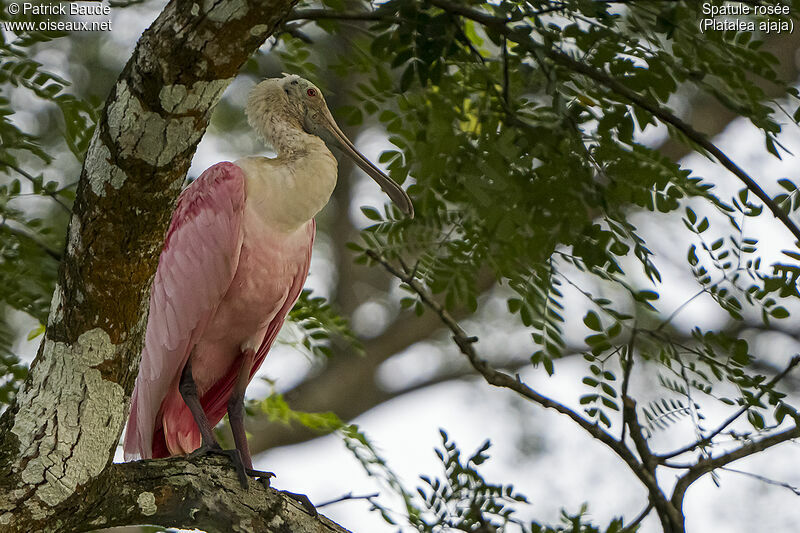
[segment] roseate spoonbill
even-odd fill
[[[195,453],[222,452],[212,430],[227,410],[235,442],[231,457],[244,487],[248,486],[245,472],[253,473],[243,420],[244,390],[266,356],[286,316],[297,299],[307,276],[315,230],[314,216],[326,205],[337,181],[337,161],[326,146],[336,146],[373,178],[403,212],[413,217],[413,206],[406,192],[359,153],[336,124],[318,87],[297,76],[288,75],[259,82],[249,94],[245,112],[252,129],[275,148],[277,158],[255,156],[211,166],[180,195],[168,232],[151,289],[150,308],[140,368],[132,398],[131,413],[123,445],[126,460]]]

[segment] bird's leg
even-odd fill
[[[250,374],[255,355],[255,351],[251,348],[243,351],[241,357],[241,363],[233,389],[228,401],[227,406],[230,424],[236,447],[240,455],[245,468],[252,470],[252,462],[246,437],[246,433],[244,425],[244,397],[246,388],[249,382]]]
[[[269,486],[269,480],[274,474],[267,472],[260,472],[252,469],[252,462],[246,437],[246,433],[244,425],[244,401],[245,391],[250,379],[250,374],[255,355],[254,349],[247,349],[242,352],[241,364],[233,390],[227,405],[229,420],[236,447],[245,466],[245,471],[251,476],[261,476],[259,480],[263,482],[265,486]],[[316,509],[306,495],[284,491],[280,491],[299,502],[312,516],[319,516]]]
[[[198,426],[201,435],[202,441],[200,448],[192,453],[201,454],[211,450],[220,450],[221,448],[214,435],[213,430],[202,407],[197,391],[196,385],[193,378],[191,368],[192,357],[190,356],[182,372],[179,384],[179,391],[182,397]]]
[[[223,450],[214,436],[212,428],[202,407],[191,371],[191,354],[182,372],[179,384],[179,391],[198,426],[202,438],[201,446],[189,454],[190,458],[208,454],[216,454],[228,457],[236,470],[240,483],[245,490],[248,486],[248,481],[242,461],[237,450]]]
[[[270,472],[259,471],[252,468],[252,461],[248,446],[244,424],[244,399],[245,391],[250,379],[250,374],[255,356],[255,352],[252,348],[242,351],[241,363],[233,389],[227,405],[229,420],[235,443],[235,452],[242,464],[245,472],[249,475],[257,478],[268,488],[270,478],[275,475]]]

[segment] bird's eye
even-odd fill
[[[311,88],[310,88],[308,89],[307,90],[307,94],[309,97],[313,97],[316,96],[317,92],[315,89]]]

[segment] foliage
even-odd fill
[[[371,44],[360,53],[338,58],[333,69],[363,74],[352,95],[360,103],[353,117],[375,117],[384,125],[395,148],[384,152],[380,159],[400,182],[410,182],[418,214],[414,221],[402,219],[394,209],[363,211],[373,223],[351,247],[360,253],[373,249],[389,260],[401,261],[449,309],[477,309],[476,279],[487,270],[512,290],[507,306],[530,331],[539,348],[531,359],[553,373],[554,361],[565,353],[563,288],[579,270],[595,280],[577,288],[589,301],[586,384],[600,392],[582,397],[589,417],[611,427],[610,411],[619,411],[620,380],[615,378],[633,336],[637,355],[660,362],[669,372],[687,375],[687,383],[707,396],[720,382],[732,384],[741,392],[740,405],[758,391],[764,377],[747,371],[756,358],[742,340],[721,331],[696,331],[688,346],[671,341],[658,317],[661,275],[656,257],[630,218],[630,208],[683,217],[689,236],[688,265],[701,290],[737,321],[756,310],[766,325],[788,318],[795,290],[798,251],[786,250],[788,260],[764,267],[758,253],[760,241],[743,230],[747,218],[762,216],[762,206],[745,187],[732,198],[721,197],[712,184],[639,141],[642,129],[662,122],[653,109],[668,113],[675,97],[704,92],[763,131],[767,151],[779,157],[780,118],[761,87],[772,84],[796,100],[797,91],[778,78],[775,61],[756,34],[697,31],[701,4],[689,2],[598,2],[594,1],[463,3],[390,0],[379,7],[380,20],[370,26]],[[795,182],[784,177],[776,200],[788,211],[794,209]],[[642,98],[636,102],[601,82],[605,74]],[[699,217],[686,203],[694,197],[719,214]],[[614,302],[595,295],[611,285],[629,295]],[[667,122],[670,135],[696,149],[695,141]],[[578,59],[591,73],[576,72],[564,57]],[[417,294],[413,292],[402,304],[424,310]],[[634,261],[648,281],[643,289]],[[751,415],[760,431],[762,414]],[[765,408],[755,403],[751,414]]]
[[[14,340],[13,333],[4,322],[0,322],[0,407],[10,404],[14,397],[19,383],[27,376],[27,368],[20,364],[19,358],[6,348],[11,346]]]
[[[265,399],[258,403],[258,407],[273,421],[289,424],[296,422],[314,431],[324,434],[343,429],[346,425],[333,413],[309,413],[292,410],[280,394],[273,393]]]
[[[579,513],[574,516],[562,511],[562,526],[548,526],[535,522],[526,522],[518,517],[519,505],[528,504],[527,498],[515,491],[512,485],[494,484],[486,481],[478,469],[489,459],[488,451],[491,445],[488,440],[474,453],[465,460],[457,445],[451,441],[444,430],[440,430],[443,447],[434,451],[442,465],[444,478],[420,475],[421,484],[414,493],[406,489],[380,456],[368,439],[352,425],[343,434],[346,443],[370,474],[384,481],[393,491],[402,495],[405,501],[407,513],[403,518],[413,530],[428,533],[442,533],[448,531],[487,532],[500,532],[512,525],[523,533],[619,533],[623,532],[621,519],[614,519],[606,529],[600,529],[583,520],[588,508],[584,505]],[[398,526],[398,519],[390,509],[371,499],[372,507],[380,512],[386,522]],[[635,526],[626,531],[633,533],[639,528]]]
[[[642,141],[644,129],[663,125],[673,140],[725,164],[702,135],[681,121],[673,104],[700,95],[749,120],[762,134],[766,152],[779,158],[788,153],[778,139],[788,116],[793,127],[800,116],[797,90],[778,76],[776,59],[763,49],[764,35],[757,32],[697,31],[702,5],[697,2],[608,2],[585,0],[483,2],[389,0],[375,9],[368,39],[351,38],[355,50],[336,59],[318,57],[343,77],[360,74],[351,95],[356,105],[344,110],[350,124],[380,121],[394,146],[379,157],[397,182],[409,184],[418,216],[405,220],[394,208],[361,210],[370,223],[351,247],[365,265],[378,256],[415,280],[401,304],[421,314],[430,306],[422,295],[432,293],[448,312],[475,312],[479,307],[479,279],[488,273],[509,289],[508,308],[529,331],[536,348],[530,360],[553,375],[559,357],[582,350],[589,392],[580,398],[585,419],[604,428],[625,427],[623,408],[634,360],[656,363],[664,391],[643,399],[636,413],[645,419],[644,437],[687,419],[694,425],[703,458],[718,436],[700,411],[700,403],[717,401],[730,406],[733,418],[745,415],[752,428],[741,441],[772,433],[785,417],[785,395],[763,370],[764,361],[738,333],[758,315],[765,328],[774,328],[796,308],[800,250],[787,240],[782,260],[764,261],[759,237],[747,231],[748,220],[769,215],[752,181],[732,196]],[[697,284],[697,295],[673,311],[661,303],[663,261],[630,217],[637,212],[649,212],[655,220],[682,219],[686,233],[685,277]],[[687,335],[672,328],[672,321],[693,299],[708,296],[729,316],[734,326],[709,330],[697,327]],[[783,178],[768,207],[792,214],[798,209],[796,180]],[[583,347],[568,346],[564,334],[568,316],[580,313],[589,332]],[[313,62],[303,41],[283,36],[300,60]],[[583,297],[583,303],[568,309],[564,298],[565,287]],[[328,19],[318,26],[329,33],[341,32],[344,24]],[[800,2],[787,2],[797,14]],[[767,90],[785,100],[769,99]]]
[[[299,327],[303,335],[302,345],[314,355],[320,357],[329,357],[332,352],[330,343],[335,337],[346,343],[360,353],[360,341],[351,330],[347,321],[339,314],[332,310],[331,306],[324,297],[311,297],[311,290],[303,290],[297,302],[287,317]]]
[[[684,147],[719,161],[699,134],[681,121],[677,102],[705,98],[746,119],[761,133],[765,152],[783,158],[782,129],[800,120],[797,90],[779,77],[775,58],[763,48],[765,36],[758,32],[696,31],[703,3],[690,1],[616,2],[591,0],[525,1],[389,0],[379,4],[326,0],[321,4],[305,2],[298,9],[314,8],[315,17],[294,19],[274,43],[281,69],[301,72],[325,88],[325,72],[336,72],[350,102],[335,113],[351,125],[381,125],[392,145],[378,160],[413,196],[417,217],[409,221],[393,207],[361,209],[368,226],[350,246],[360,264],[377,266],[366,252],[373,252],[411,277],[399,305],[421,314],[432,307],[423,296],[430,295],[442,304],[441,316],[476,314],[483,306],[481,280],[489,277],[505,288],[507,309],[532,338],[531,363],[554,375],[563,356],[581,353],[584,390],[575,416],[595,431],[621,433],[620,442],[627,446],[640,416],[644,441],[675,424],[692,424],[697,440],[675,456],[697,451],[696,461],[709,461],[724,429],[740,445],[774,434],[798,418],[780,382],[796,362],[781,373],[739,333],[751,325],[774,331],[797,310],[800,249],[787,239],[780,259],[767,259],[760,237],[748,230],[752,221],[771,216],[751,183],[729,195],[714,184],[724,171],[705,178],[663,155],[643,134],[660,127]],[[39,33],[0,36],[0,301],[0,404],[8,402],[25,369],[9,351],[13,338],[2,319],[7,309],[22,311],[45,323],[71,203],[73,176],[58,182],[43,177],[54,155],[68,150],[80,161],[98,116],[92,99],[68,94],[68,81],[46,70],[34,57],[64,35]],[[275,394],[258,406],[274,419],[342,433],[349,448],[370,473],[403,499],[403,520],[419,531],[507,526],[522,499],[506,484],[489,484],[478,471],[488,446],[465,459],[443,433],[443,478],[427,477],[418,493],[406,489],[364,435],[332,414],[297,413]],[[303,347],[324,359],[339,339],[358,348],[360,341],[330,303],[305,291],[290,316],[304,334]],[[663,237],[633,223],[641,212],[657,224],[680,220],[684,279],[696,288],[696,295],[674,310],[662,302],[665,257],[656,253]],[[59,112],[63,124],[58,147],[47,132],[28,131],[11,103],[22,94]],[[731,319],[723,326],[679,330],[672,322],[696,298],[709,298]],[[754,176],[765,189],[778,191],[767,204],[795,217],[799,207],[797,178],[782,178],[773,186]],[[578,515],[565,514],[562,526],[524,525],[527,531],[600,531]],[[657,376],[661,389],[634,395],[632,366],[642,364]],[[726,419],[710,422],[702,411],[709,402],[722,404],[733,419],[746,419],[751,429],[730,431]],[[308,43],[330,36],[347,43],[347,53]],[[586,334],[582,344],[571,346],[564,333],[576,324]],[[52,210],[43,213],[21,204],[32,197],[47,199]],[[388,522],[398,522],[396,512],[372,503]],[[623,531],[622,521],[613,521],[604,531]],[[257,72],[258,57],[245,70]]]
[[[45,145],[50,143],[49,132],[26,131],[15,119],[16,112],[12,97],[45,110],[55,108],[61,114],[60,141],[78,160],[82,160],[92,134],[97,117],[94,105],[67,92],[70,82],[44,68],[34,57],[38,50],[54,45],[52,41],[65,37],[64,33],[33,31],[14,34],[3,32],[0,41],[0,288],[0,328],[9,331],[5,318],[8,310],[23,311],[45,324],[54,285],[59,254],[63,244],[69,207],[75,195],[70,187],[61,187],[57,181],[45,179],[42,172],[31,172],[24,169],[33,166],[45,168],[54,161],[53,152]],[[10,352],[13,334],[0,335],[0,373],[3,380],[0,407],[10,400],[19,381],[27,373],[18,358]],[[57,211],[43,211],[32,201],[37,198],[46,198],[52,201]],[[4,9],[0,15],[0,21],[11,20]]]

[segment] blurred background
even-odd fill
[[[252,402],[248,428],[257,468],[276,472],[273,487],[307,494],[316,505],[352,494],[352,499],[324,506],[320,511],[353,532],[403,531],[404,501],[380,479],[369,475],[338,432],[322,436],[297,422],[275,420],[277,397],[296,412],[335,413],[341,420],[354,423],[409,490],[424,484],[418,476],[442,477],[442,466],[433,449],[442,445],[440,428],[468,455],[490,440],[489,459],[480,469],[487,482],[510,484],[530,502],[515,506],[517,519],[558,523],[562,509],[577,514],[586,503],[590,520],[601,525],[621,515],[630,522],[647,504],[646,492],[618,457],[564,417],[489,385],[475,375],[435,313],[416,314],[399,282],[379,266],[356,263],[359,254],[346,246],[376,222],[364,205],[383,213],[384,194],[360,171],[341,158],[339,183],[330,204],[318,218],[318,231],[308,283],[309,298],[324,297],[307,305],[324,316],[321,326],[302,319],[287,325],[247,393]],[[0,75],[0,96],[14,112],[2,120],[35,138],[48,159],[12,147],[12,135],[0,136],[0,156],[14,155],[0,166],[2,221],[2,337],[8,350],[1,390],[5,404],[38,348],[69,215],[70,196],[81,169],[81,126],[88,128],[143,31],[165,4],[148,1],[112,6],[112,31],[45,35],[25,49],[42,70],[64,80],[64,92],[77,96],[72,123],[62,103],[49,101],[31,87]],[[618,257],[630,284],[659,292],[655,311],[645,315],[625,291],[567,263],[562,267],[563,346],[551,377],[543,364],[530,364],[540,345],[508,305],[515,291],[486,269],[473,279],[475,305],[455,305],[454,314],[468,333],[481,339],[476,347],[494,366],[517,374],[533,388],[581,412],[585,370],[587,293],[619,303],[619,308],[652,323],[669,319],[664,332],[677,343],[693,344],[692,329],[720,331],[748,341],[754,372],[774,376],[799,349],[794,320],[765,323],[757,310],[745,309],[737,320],[698,285],[687,269],[687,253],[696,235],[687,231],[680,215],[687,206],[711,220],[711,240],[728,235],[724,216],[710,208],[706,198],[681,198],[679,211],[630,207],[625,214],[658,263],[661,281],[653,284],[631,253]],[[380,115],[383,102],[363,97],[369,75],[350,63],[368,55],[376,35],[364,21],[297,20],[269,39],[228,88],[196,153],[188,181],[215,163],[254,154],[274,154],[248,128],[242,112],[248,90],[261,78],[296,72],[320,85],[339,124],[365,155],[391,173],[392,157],[381,155],[398,148]],[[730,466],[768,479],[725,470],[704,478],[690,489],[686,501],[687,531],[788,532],[797,530],[800,447],[793,440]],[[676,90],[668,102],[687,123],[696,124],[772,195],[780,193],[779,178],[796,179],[798,159],[788,154],[779,159],[764,149],[764,131],[702,91]],[[717,164],[672,139],[664,126],[651,125],[635,130],[635,139],[712,184],[718,198],[735,197],[741,185]],[[758,254],[766,266],[781,261],[781,250],[792,246],[792,235],[766,211],[746,220],[746,233],[759,239]],[[671,451],[696,439],[696,425],[686,409],[665,420],[666,429],[653,428],[650,442],[655,451]],[[800,37],[796,32],[762,36],[765,48],[777,57],[780,76],[791,84],[797,80]],[[630,392],[642,406],[663,397],[656,359],[635,366]],[[730,407],[697,394],[700,410],[712,428],[730,412]],[[779,138],[789,153],[800,154],[800,131],[789,119]],[[364,11],[366,4],[345,0],[301,7]],[[798,401],[800,376],[788,376],[782,383],[789,405]],[[371,507],[378,501],[399,525],[391,525]],[[653,513],[643,523],[641,532],[661,531]],[[665,469],[660,484],[669,490],[677,474]],[[715,393],[736,396],[733,384],[722,382]],[[731,427],[738,432],[753,431],[747,419]],[[792,106],[786,96],[764,89],[782,105]],[[0,72],[8,71],[9,54],[0,57]],[[315,340],[306,336],[313,327],[325,332]],[[426,184],[412,173],[408,183]],[[432,86],[408,89],[423,94]],[[5,43],[15,35],[4,29]]]

